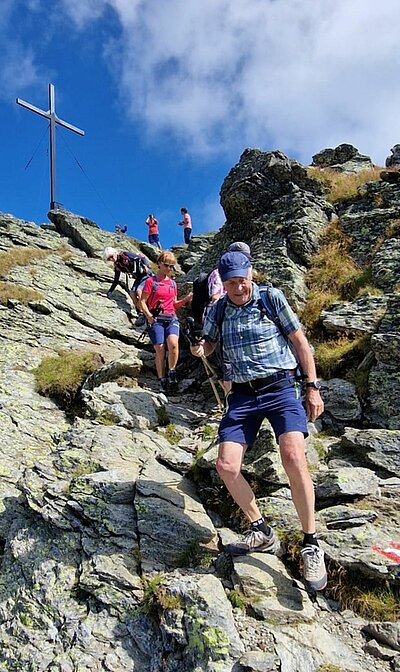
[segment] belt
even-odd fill
[[[255,394],[269,386],[277,387],[274,384],[282,381],[284,385],[289,378],[295,375],[295,370],[282,370],[263,378],[259,378],[242,383],[236,382],[232,382],[232,390],[235,391],[251,394]]]

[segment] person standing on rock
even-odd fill
[[[302,552],[304,578],[312,590],[321,590],[326,586],[327,578],[323,552],[316,537],[314,488],[308,469],[305,454],[305,438],[307,434],[307,419],[295,374],[297,362],[287,341],[274,321],[260,311],[260,290],[252,281],[252,270],[249,258],[240,252],[232,251],[222,255],[218,268],[227,295],[212,306],[207,316],[203,330],[203,340],[197,345],[191,347],[192,354],[199,357],[211,355],[221,337],[224,359],[228,361],[231,368],[232,390],[227,399],[227,409],[219,427],[219,455],[216,468],[230,493],[251,524],[242,540],[224,547],[235,556],[257,551],[273,552],[278,547],[275,533],[262,517],[251,488],[240,472],[246,449],[253,444],[264,417],[270,421],[279,445],[282,462],[290,483],[292,498],[304,532]],[[312,422],[323,412],[324,405],[320,395],[312,351],[296,316],[282,293],[278,292],[280,324],[297,357],[306,380],[306,410]],[[226,302],[222,323],[218,322],[217,308],[221,301]]]
[[[149,214],[148,218],[145,221],[148,227],[148,241],[151,245],[155,245],[157,247],[161,250],[162,248],[159,237],[159,228],[158,221],[153,214]]]
[[[180,211],[183,219],[177,224],[184,227],[184,241],[187,246],[190,242],[192,231],[192,223],[190,214],[188,212],[187,208],[182,207]]]
[[[192,297],[191,292],[178,301],[176,283],[171,276],[177,263],[174,254],[169,251],[163,251],[157,259],[158,269],[156,275],[148,279],[144,285],[141,300],[141,309],[150,326],[149,331],[150,339],[154,347],[156,358],[156,368],[161,391],[165,392],[169,390],[176,391],[178,383],[176,371],[179,355],[179,322],[175,311],[190,301]],[[166,373],[166,364],[165,360],[166,348],[168,349],[168,370]]]

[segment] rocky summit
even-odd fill
[[[246,150],[224,180],[220,194],[227,221],[217,233],[194,236],[188,248],[175,247],[180,262],[176,278],[182,290],[203,270],[211,270],[227,245],[239,239],[249,244],[260,282],[269,281],[283,290],[302,317],[321,371],[325,413],[309,430],[307,456],[315,486],[319,538],[327,559],[329,579],[325,593],[310,594],[303,583],[298,562],[299,526],[270,426],[265,423],[242,468],[255,487],[261,510],[281,538],[279,556],[257,553],[232,559],[223,547],[237,537],[244,523],[216,474],[218,410],[200,361],[191,358],[184,338],[179,368],[181,392],[169,398],[158,392],[152,349],[145,335],[134,324],[131,302],[122,285],[109,300],[102,294],[112,281],[113,271],[101,260],[104,246],[143,251],[153,262],[158,254],[147,243],[103,231],[92,220],[63,210],[49,212],[50,223],[37,225],[0,212],[0,418],[0,670],[11,672],[302,672],[395,672],[400,670],[399,580],[400,574],[400,185],[396,163],[348,193],[332,196],[333,175],[354,175],[371,162],[348,144],[315,155],[311,169],[277,151]],[[60,374],[66,357],[92,364],[82,372],[75,387],[47,390],[38,374],[49,361]],[[329,264],[338,257],[338,266],[328,279]]]

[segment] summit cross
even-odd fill
[[[50,210],[55,209],[57,204],[56,201],[56,137],[55,133],[57,124],[80,135],[85,135],[84,131],[68,123],[57,117],[55,109],[55,88],[53,84],[49,84],[49,109],[47,112],[36,107],[19,98],[16,99],[16,103],[32,111],[49,120],[50,138]]]

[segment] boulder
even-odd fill
[[[370,157],[360,154],[358,150],[352,145],[344,143],[333,149],[330,148],[322,150],[313,156],[312,167],[325,168],[338,172],[354,173],[366,170],[371,170],[374,166]]]
[[[391,149],[391,155],[386,158],[385,165],[387,167],[393,168],[394,167],[400,167],[400,144],[395,144]]]

